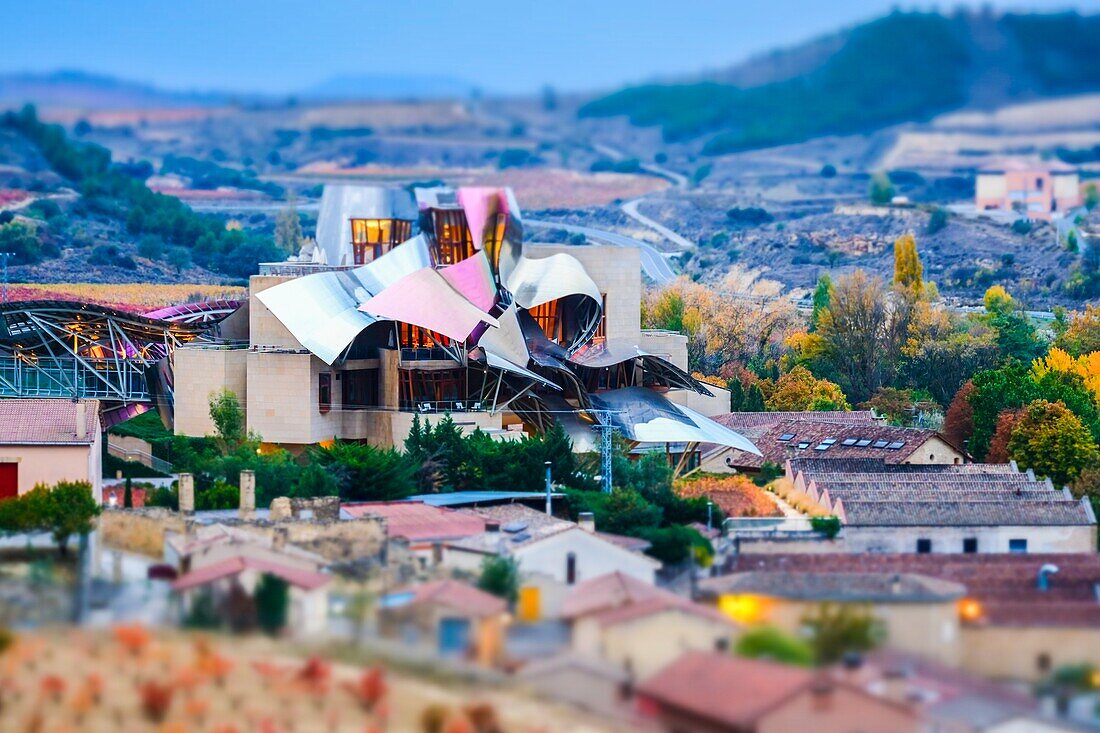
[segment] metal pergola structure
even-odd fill
[[[153,383],[164,370],[159,368],[165,361],[169,363],[177,345],[206,337],[217,322],[211,320],[190,323],[158,319],[88,303],[50,300],[0,304],[0,397],[89,398],[122,404],[152,402],[171,389]]]

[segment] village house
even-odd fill
[[[771,413],[783,417],[768,419],[769,413],[734,413],[713,417],[715,421],[749,438],[760,451],[759,455],[729,447],[709,446],[702,452],[701,469],[710,472],[758,472],[767,462],[781,467],[788,459],[800,457],[834,459],[877,458],[891,464],[963,464],[970,458],[961,447],[953,445],[939,433],[925,429],[890,426],[877,419],[869,412],[824,412],[816,413]]]
[[[701,581],[698,591],[700,599],[714,604],[727,617],[745,626],[773,626],[791,634],[801,634],[806,619],[826,604],[849,604],[868,610],[883,625],[885,646],[912,652],[955,666],[961,663],[959,603],[966,595],[966,588],[958,583],[920,574],[883,572],[800,572],[781,569],[764,570],[744,570]]]
[[[744,573],[758,579],[768,576],[773,590],[753,596],[762,600],[762,622],[790,626],[784,605],[797,608],[786,596],[795,595],[797,584],[787,580],[814,577],[823,585],[838,584],[848,576],[865,575],[936,578],[944,595],[953,594],[953,586],[965,587],[965,595],[953,602],[958,622],[950,623],[936,607],[927,608],[921,620],[915,607],[902,616],[897,608],[859,593],[846,600],[838,592],[830,601],[853,603],[881,614],[898,646],[987,678],[1035,682],[1063,666],[1085,664],[1100,666],[1100,598],[1095,590],[1100,586],[1100,556],[1095,553],[1051,554],[812,554],[741,555],[731,559],[723,572],[733,576]],[[738,590],[738,580],[727,583],[725,575],[703,584],[719,604],[722,592]],[[893,626],[907,619],[921,627],[914,636]],[[922,634],[929,641],[925,650],[912,648]],[[724,608],[735,609],[735,593]],[[955,630],[955,652],[949,647]],[[778,590],[785,583],[790,590]]]
[[[1013,212],[1027,219],[1048,221],[1082,205],[1079,172],[1072,166],[1059,162],[1013,159],[991,164],[983,167],[977,173],[975,200],[977,211],[998,211]]]
[[[497,556],[512,557],[517,561],[522,577],[518,615],[522,620],[529,621],[556,616],[569,589],[585,580],[617,571],[652,585],[661,563],[643,554],[649,543],[632,538],[598,532],[590,515],[577,524],[519,504],[508,504],[470,510],[487,521],[484,533],[444,544],[443,565],[471,573],[479,572],[484,558]]]
[[[838,517],[844,529],[828,551],[886,553],[1007,553],[1096,552],[1096,518],[1087,499],[1076,500],[1067,489],[1056,489],[1049,480],[1037,481],[1031,472],[1020,472],[1014,464],[916,465],[894,464],[878,459],[832,459],[815,457],[790,459],[786,464],[786,478],[793,486],[793,494],[814,503],[822,513]]]
[[[827,672],[735,657],[727,653],[691,651],[643,681],[637,688],[638,707],[643,713],[659,722],[666,730],[678,733],[787,733],[800,730],[811,730],[815,733],[914,733],[925,730],[920,715],[909,705],[882,698]]]
[[[25,494],[39,484],[50,486],[63,481],[85,481],[90,484],[96,501],[102,502],[102,430],[99,413],[99,402],[94,400],[24,399],[2,399],[0,403],[0,500]]]
[[[508,622],[507,605],[504,600],[458,580],[445,579],[398,589],[382,596],[377,616],[379,633],[382,637],[396,640],[409,647],[422,649],[440,656],[464,659],[489,667],[500,661],[504,643],[504,632]]]
[[[384,519],[388,539],[405,540],[423,570],[441,563],[444,544],[484,533],[487,520],[475,514],[415,501],[388,501],[382,502],[341,503],[341,516],[348,519],[370,516]]]
[[[583,583],[576,587],[566,600],[567,616],[570,624],[572,652],[580,656],[613,664],[634,680],[646,678],[690,650],[711,651],[728,651],[741,630],[739,626],[711,607],[698,604],[668,591],[652,586],[647,590],[636,580],[616,572]]]

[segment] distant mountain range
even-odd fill
[[[455,78],[443,76],[387,75],[348,75],[336,76],[299,92],[281,95],[244,94],[219,91],[183,91],[167,90],[148,84],[75,70],[63,70],[43,73],[28,72],[0,74],[0,107],[14,107],[30,102],[40,106],[86,109],[112,109],[191,106],[219,106],[232,103],[253,104],[282,102],[291,97],[313,101],[346,101],[358,99],[409,99],[413,100],[467,98],[477,91],[474,85]]]
[[[667,141],[703,141],[703,153],[717,154],[800,141],[823,135],[856,133],[908,121],[921,121],[946,111],[963,108],[988,109],[1030,99],[1100,90],[1100,16],[1083,16],[1077,13],[999,15],[985,11],[950,14],[899,12],[790,48],[757,57],[728,69],[692,78],[633,86],[591,101],[580,109],[581,116],[628,116],[636,126],[659,125]]]

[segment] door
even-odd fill
[[[18,497],[18,462],[0,462],[0,500]]]
[[[442,618],[439,625],[439,651],[442,656],[460,656],[465,654],[470,644],[470,623],[468,619],[460,618]]]
[[[541,599],[540,588],[537,586],[526,586],[519,589],[518,604],[518,617],[520,621],[527,622],[535,622],[539,620],[541,615]]]

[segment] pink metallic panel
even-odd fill
[[[496,319],[481,310],[456,290],[436,270],[425,268],[409,274],[359,306],[359,310],[377,317],[415,325],[446,336],[457,341],[465,341],[472,331],[482,322],[498,325]]]

